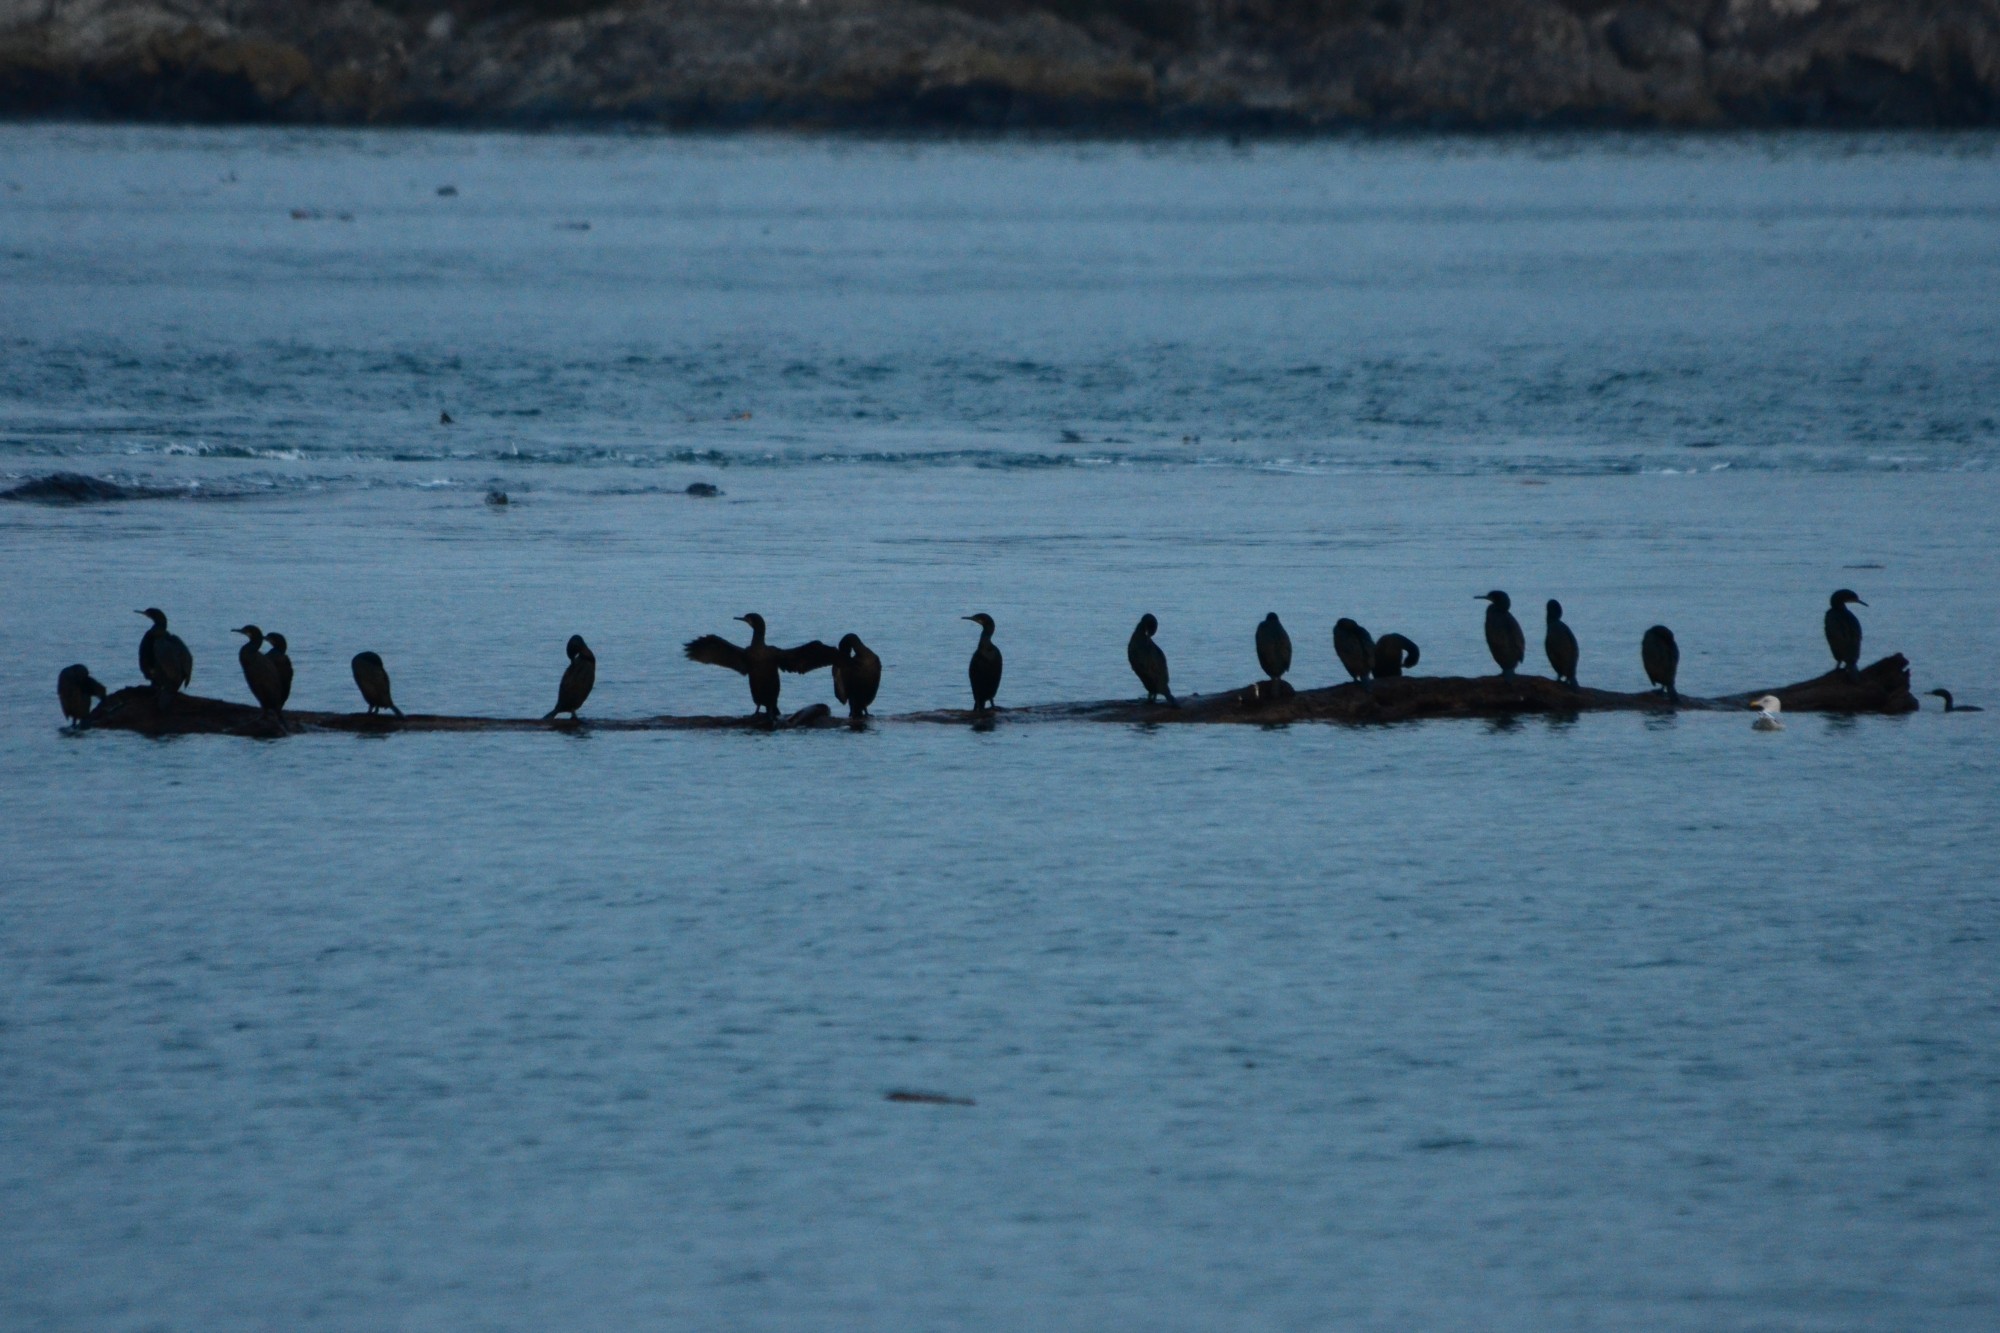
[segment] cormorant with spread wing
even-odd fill
[[[836,650],[816,639],[792,648],[778,648],[766,642],[766,621],[754,612],[736,618],[751,626],[752,640],[748,646],[739,646],[717,635],[704,635],[685,644],[685,655],[692,661],[731,669],[747,676],[756,714],[765,715],[773,724],[777,720],[780,691],[780,672],[805,673],[831,666],[840,657]]]

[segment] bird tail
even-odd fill
[[[560,707],[549,711],[542,720],[554,720],[560,711]]]
[[[392,702],[388,704],[389,709],[398,717],[400,718],[404,715],[398,706]]]

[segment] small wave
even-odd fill
[[[73,472],[57,472],[26,480],[10,489],[0,492],[0,500],[57,505],[105,503],[121,501],[184,497],[190,491],[121,483]]]

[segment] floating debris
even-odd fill
[[[485,498],[486,504],[494,506],[506,506],[511,503],[507,493],[498,489],[493,489],[488,492]]]
[[[965,1106],[973,1106],[977,1103],[972,1099],[934,1093],[898,1090],[887,1093],[884,1100],[891,1102],[913,1104]]]
[[[438,197],[444,197],[448,198],[457,196],[459,192],[456,186],[448,184],[437,188],[436,193]]]
[[[719,487],[714,484],[705,482],[695,482],[685,487],[685,494],[695,497],[712,498],[722,495]]]
[[[446,426],[455,424],[454,418],[450,415],[448,411],[440,411],[438,424],[442,426]]]
[[[567,221],[556,224],[556,230],[583,232],[591,231],[591,223],[587,221]]]

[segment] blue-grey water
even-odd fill
[[[0,126],[0,487],[70,471],[165,495],[86,505],[0,504],[0,1325],[12,1328],[998,1328],[1989,1329],[2000,1323],[2000,615],[2000,138],[1373,139],[1251,148],[169,130]],[[1771,735],[1734,713],[1294,728],[877,725],[866,733],[542,733],[169,740],[61,731],[52,681],[71,660],[131,683],[142,606],[163,606],[196,655],[195,692],[246,699],[229,628],[249,620],[290,635],[302,708],[356,707],[347,658],[380,651],[406,708],[515,716],[546,711],[573,631],[601,663],[586,717],[748,711],[741,679],[681,659],[680,642],[760,610],[782,642],[860,631],[887,663],[879,713],[963,704],[974,610],[998,618],[1006,704],[1136,695],[1122,645],[1150,610],[1184,693],[1245,684],[1255,620],[1276,609],[1293,629],[1301,684],[1331,681],[1334,617],[1411,634],[1437,673],[1488,670],[1475,593],[1509,588],[1539,656],[1541,600],[1560,596],[1583,645],[1583,682],[1637,690],[1643,628],[1673,625],[1691,694],[1785,684],[1826,669],[1819,614],[1834,587],[1860,591],[1868,644],[1989,712],[1791,719]],[[786,681],[787,707],[830,697],[813,675]]]

